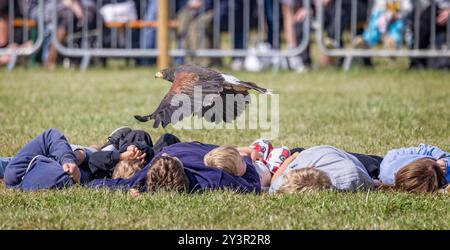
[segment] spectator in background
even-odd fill
[[[9,39],[9,30],[8,25],[9,27],[8,20],[8,9],[9,11],[8,1],[0,1],[0,48],[4,48],[7,47]],[[0,55],[0,65],[2,65],[8,63],[10,59],[10,55]]]
[[[11,6],[9,4],[9,0],[0,1],[0,49],[8,47],[14,48],[19,46],[16,44],[17,40],[15,37],[10,38],[9,33],[10,24],[9,21],[9,11]],[[14,0],[12,8],[13,8],[13,12],[14,18],[20,18],[22,15],[22,1]],[[10,61],[11,57],[10,55],[0,55],[0,65],[6,64]],[[29,46],[28,43],[21,46]],[[16,31],[15,35],[19,35]],[[11,40],[14,43],[10,43]],[[26,42],[25,40],[20,42]]]
[[[59,8],[58,15],[57,30],[55,35],[57,40],[61,43],[66,43],[67,34],[69,29],[69,25],[73,25],[74,32],[80,31],[82,28],[84,23],[88,23],[87,24],[88,29],[92,29],[95,25],[95,19],[96,13],[95,2],[91,0],[66,0],[59,3],[58,10]],[[48,48],[48,54],[45,60],[45,66],[50,69],[54,69],[56,65],[58,57],[58,53],[56,47],[51,43]],[[70,15],[74,15],[74,22],[70,24]]]
[[[285,36],[289,50],[298,47],[303,39],[304,33],[303,25],[308,15],[312,15],[312,9],[307,9],[309,8],[303,6],[303,0],[281,0],[283,17],[284,21],[283,25],[284,25]],[[307,47],[301,54],[297,56],[293,56],[288,58],[289,67],[293,70],[299,73],[311,68],[312,64],[309,41]]]
[[[272,0],[265,0],[264,3],[265,18],[266,18],[268,33],[267,37],[267,41],[271,46],[274,50],[279,48],[279,39],[275,39],[274,36],[274,20],[277,16],[274,16],[274,1]]]
[[[233,37],[233,49],[243,49],[247,47],[244,35],[244,18],[252,18],[252,12],[258,9],[258,2],[254,1],[249,1],[249,13],[245,13],[244,6],[244,1],[233,1],[234,5],[231,5],[231,1],[226,0],[221,1],[221,5],[220,9],[225,11],[220,11],[221,17],[221,23],[228,26],[228,20],[229,16],[228,12],[233,11],[235,16],[234,29],[235,33]],[[267,29],[267,36],[265,41],[269,44],[271,48],[278,49],[280,44],[279,37],[274,37],[274,21],[277,16],[279,19],[279,15],[274,15],[274,0],[264,0],[263,6],[264,10],[264,16],[266,21]],[[230,66],[232,70],[238,71],[243,69],[244,65],[244,58],[240,57],[233,57],[232,61]],[[250,15],[250,17],[246,16]],[[251,26],[251,20],[250,21]]]
[[[58,53],[56,47],[51,43],[53,34],[60,43],[65,43],[69,29],[70,24],[74,32],[81,31],[84,23],[87,22],[88,29],[95,27],[96,6],[94,1],[90,0],[69,0],[57,1],[57,29],[55,34],[52,33],[50,29],[52,20],[52,16],[54,12],[53,3],[51,0],[45,0],[45,22],[47,27],[45,40],[44,41],[42,55],[42,60],[48,69],[55,69],[58,57]],[[28,12],[30,17],[36,19],[40,13],[38,13],[38,0],[28,0],[27,6],[29,7]],[[71,21],[73,15],[73,24]]]
[[[364,31],[362,35],[355,38],[355,46],[361,48],[370,48],[375,46],[383,37],[384,47],[392,50],[400,47],[402,40],[404,29],[406,25],[406,19],[412,10],[412,4],[410,0],[377,0],[371,13],[368,26]]]
[[[156,48],[156,28],[151,28],[147,27],[147,28],[142,29],[140,35],[140,48],[147,49],[152,49]],[[143,18],[145,22],[146,21],[156,21],[157,19],[158,1],[156,0],[149,0],[147,3],[146,10]],[[139,65],[151,65],[156,63],[156,62],[155,58],[141,58],[137,61]]]
[[[8,44],[9,37],[8,34],[9,34],[8,29],[8,9],[9,11],[8,1],[0,1],[0,48],[3,48],[7,46]]]
[[[12,1],[13,5],[13,6],[10,6],[10,1],[8,0],[2,0],[4,1],[0,1],[0,48],[4,48],[8,46],[9,40],[10,42],[9,31],[9,12],[11,7],[12,7],[14,17],[12,18],[21,18],[22,16],[23,4],[24,0],[16,0]],[[14,40],[16,40],[14,38],[10,40]]]
[[[351,23],[352,0],[341,0],[341,6],[337,6],[336,1],[328,0],[323,0],[324,14],[325,23],[324,23],[327,35],[324,40],[325,45],[328,49],[341,48],[343,47],[343,32],[350,29]],[[356,34],[360,34],[364,31],[361,24],[367,21],[368,12],[369,6],[369,0],[356,0],[356,17],[357,27]],[[321,63],[325,65],[332,63],[330,57],[323,55],[321,58]],[[364,64],[371,65],[370,58],[364,58]],[[337,19],[336,14],[337,10],[340,10],[341,14]],[[342,64],[342,59],[338,59],[338,65]],[[337,22],[341,23],[339,26]]]
[[[432,18],[436,18],[436,48],[438,48],[445,44],[446,27],[449,25],[450,9],[450,0],[436,0],[436,16]],[[431,11],[432,7],[433,6],[429,5],[421,12],[419,22],[419,26],[418,49],[426,49],[430,47],[431,27],[431,21],[432,15]],[[434,68],[450,68],[450,58],[440,57],[442,58],[429,58],[428,60],[425,58],[415,58],[411,59],[410,66],[411,69],[420,69],[429,67]],[[413,32],[415,29],[413,21]]]
[[[189,0],[186,5],[178,14],[177,18],[178,22],[177,33],[178,47],[193,51],[200,49],[212,48],[213,22],[214,13],[212,9],[213,5],[213,0]],[[186,63],[195,63],[202,66],[207,67],[211,66],[213,62],[212,58],[204,57],[192,57],[188,55],[186,58]]]
[[[244,16],[248,13],[244,13],[244,5],[243,1],[235,1],[233,6],[230,1],[223,1],[221,2],[223,9],[226,11],[221,11],[221,20],[223,20],[221,23],[226,25],[226,30],[228,27],[228,20],[230,17],[229,12],[234,12],[235,20],[234,24],[233,45],[233,49],[243,49],[247,47],[246,42],[244,38]],[[243,69],[244,65],[244,57],[233,57],[230,66],[231,70],[239,71]],[[251,1],[249,4],[251,5]]]
[[[175,12],[177,13],[183,9],[188,3],[191,0],[176,0],[175,3]]]

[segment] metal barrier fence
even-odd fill
[[[412,6],[400,6],[400,11],[404,11],[405,16],[400,17],[403,23],[403,28],[395,31],[401,34],[401,39],[395,48],[381,48],[364,44],[366,40],[373,39],[373,31],[370,30],[374,22],[374,6],[370,5],[366,6],[369,13],[365,13],[361,16],[367,15],[363,23],[363,29],[358,30],[358,24],[362,10],[357,6],[365,1],[353,0],[338,0],[334,1],[335,6],[334,11],[334,24],[328,24],[328,33],[335,33],[333,42],[329,42],[330,37],[325,34],[327,29],[324,24],[326,11],[324,9],[323,4],[324,0],[318,0],[317,9],[317,17],[318,27],[316,33],[317,44],[321,52],[329,56],[345,58],[343,65],[344,71],[350,68],[353,57],[367,58],[368,57],[400,57],[421,58],[450,57],[450,18],[448,18],[445,25],[441,25],[439,34],[438,32],[437,19],[437,4],[435,0],[430,1],[430,6],[424,6],[423,1],[415,0],[410,2]],[[347,46],[342,44],[342,30],[349,29],[350,37]],[[345,16],[350,17],[350,23],[344,23]],[[360,36],[356,36],[360,31],[364,32]],[[409,9],[407,8],[411,7],[410,12],[401,8]],[[342,13],[343,8],[347,10],[347,13]],[[437,40],[437,35],[442,36]],[[444,34],[445,39],[441,38]],[[450,6],[450,0],[447,4]],[[346,4],[346,8],[342,7]]]
[[[195,26],[198,39],[190,43],[191,47],[182,48],[174,46],[169,53],[171,57],[246,57],[249,53],[249,45],[254,37],[256,41],[267,41],[272,45],[272,49],[264,51],[258,50],[252,52],[255,56],[282,57],[297,55],[304,51],[309,42],[310,16],[306,16],[305,20],[302,24],[304,32],[302,40],[297,45],[290,49],[281,49],[280,0],[261,0],[249,1],[231,0],[227,1],[219,0],[213,0],[211,6],[202,5],[197,14],[196,18],[205,17],[205,20],[196,22]],[[144,48],[146,30],[156,28],[158,22],[150,17],[143,20],[138,18],[146,17],[145,11],[150,8],[151,1],[141,0],[137,18],[123,21],[106,21],[98,14],[95,19],[95,24],[89,24],[87,20],[83,21],[81,27],[81,46],[76,47],[72,42],[64,44],[54,37],[53,42],[60,53],[66,56],[82,57],[81,69],[85,69],[88,65],[91,57],[125,57],[130,58],[157,57],[159,52],[156,48]],[[176,14],[177,1],[170,0],[170,16],[172,20],[169,24],[169,28],[177,29],[178,33],[183,32],[181,26],[186,24],[175,19],[186,18]],[[53,33],[57,33],[58,25],[58,12],[53,10],[53,22],[52,29]],[[133,34],[136,28],[141,38],[139,46],[133,46]],[[110,35],[110,44],[106,47],[103,41],[105,28]],[[223,44],[225,39],[221,31],[228,30],[227,38],[228,46]],[[103,7],[103,1],[96,1],[98,11]],[[69,27],[73,27],[74,17],[71,13]],[[256,25],[251,15],[256,8]],[[302,0],[304,6],[310,6],[310,0]],[[57,10],[57,2],[53,0],[53,9]],[[252,32],[251,27],[254,23],[256,31]],[[181,34],[171,34],[179,39]],[[88,42],[91,36],[95,42]],[[111,1],[113,5],[118,1]],[[265,37],[269,32],[269,38]],[[74,32],[70,29],[69,34]],[[86,8],[82,11],[87,12]]]
[[[168,0],[171,34],[169,55],[176,60],[180,58],[206,58],[210,59],[227,57],[240,58],[252,55],[272,60],[282,58],[300,56],[309,50],[311,28],[315,28],[315,40],[320,51],[327,56],[344,58],[343,67],[348,71],[353,58],[382,57],[403,57],[420,58],[450,57],[450,17],[445,25],[439,24],[436,17],[440,7],[436,0],[431,0],[431,6],[422,5],[423,0],[411,1],[412,10],[401,18],[404,22],[400,31],[400,40],[388,49],[371,44],[363,46],[365,39],[364,30],[370,30],[372,6],[374,1],[362,0],[294,0],[285,8],[288,1],[274,0],[210,0],[208,5],[203,4],[194,14],[184,13],[181,4],[182,0]],[[14,44],[14,34],[18,28],[22,36],[22,41],[29,41],[30,29],[37,32],[32,46],[24,48],[10,46],[0,50],[0,55],[8,54],[12,56],[7,68],[13,69],[18,55],[32,55],[44,45],[54,46],[56,51],[66,57],[82,57],[81,68],[86,70],[92,57],[109,58],[113,57],[130,58],[156,58],[159,54],[156,44],[156,30],[158,23],[156,19],[156,0],[137,0],[133,1],[105,0],[92,1],[93,5],[84,5],[78,13],[72,11],[64,12],[60,6],[63,1],[51,0],[39,1],[36,7],[38,15],[33,18],[27,10],[19,20],[14,14],[13,0],[8,0],[10,5],[8,19],[10,38],[9,44]],[[291,16],[300,5],[306,10],[303,21],[294,24],[285,14],[289,12]],[[52,34],[51,43],[44,44],[44,30]],[[257,49],[254,45],[263,42],[270,43],[269,48]],[[136,8],[135,13],[125,8]],[[119,4],[123,9],[117,9]],[[400,13],[402,6],[398,6]]]
[[[0,56],[4,56],[7,55],[11,57],[8,63],[8,70],[12,70],[16,64],[18,56],[28,56],[33,54],[41,48],[44,38],[44,15],[37,15],[36,17],[32,17],[30,11],[25,11],[20,15],[16,15],[16,8],[21,8],[25,10],[29,10],[28,2],[24,2],[24,6],[17,6],[13,0],[3,0],[4,2],[8,1],[8,15],[3,21],[7,23],[8,44],[4,48],[0,48]],[[36,6],[32,6],[37,13],[44,13],[44,6],[43,1],[38,1]]]

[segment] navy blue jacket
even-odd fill
[[[205,166],[203,162],[204,155],[218,146],[209,144],[203,144],[195,142],[184,142],[171,145],[164,148],[154,159],[157,159],[161,154],[166,153],[170,156],[179,158],[183,164],[184,169],[189,181],[189,192],[204,190],[227,189],[244,192],[255,192],[259,193],[261,190],[259,176],[249,157],[244,157],[247,167],[246,173],[241,177],[231,175],[219,169]],[[145,167],[129,179],[97,179],[88,183],[87,186],[94,187],[106,187],[112,189],[121,189],[126,190],[132,188],[137,188],[141,191],[145,191],[145,178],[147,173],[151,166],[152,162]]]
[[[64,135],[56,129],[49,129],[36,137],[26,144],[12,159],[5,169],[4,180],[7,187],[19,187],[23,190],[31,190],[47,188],[53,188],[67,186],[74,183],[63,170],[62,165],[66,163],[75,163],[76,160],[71,148]],[[89,180],[89,174],[85,174],[82,170],[82,182]]]

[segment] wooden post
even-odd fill
[[[169,28],[168,24],[169,18],[169,0],[158,0],[158,16],[157,39],[157,47],[159,52],[157,61],[159,70],[160,69],[168,68],[170,63],[169,60]]]

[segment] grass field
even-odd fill
[[[357,193],[344,193],[328,192],[290,196],[248,195],[219,192],[185,195],[167,193],[131,198],[124,193],[74,188],[65,190],[24,193],[0,187],[0,228],[30,229],[39,228],[92,229],[140,228],[159,229],[408,229],[450,229],[450,196],[443,194],[417,195],[376,191]],[[356,69],[347,73],[326,69],[301,75],[288,72],[276,74],[269,72],[255,74],[240,72],[233,73],[240,78],[259,83],[276,91],[280,96],[280,134],[273,144],[308,147],[323,144],[330,144],[350,151],[383,155],[391,148],[416,145],[423,142],[436,145],[450,152],[450,73],[434,71],[412,72],[381,67],[374,70]],[[0,156],[11,156],[30,139],[44,130],[53,127],[63,131],[73,144],[102,144],[109,133],[117,127],[125,125],[147,130],[154,138],[167,131],[178,135],[184,140],[195,140],[218,144],[247,145],[260,135],[256,130],[195,130],[153,129],[150,124],[142,124],[134,120],[133,115],[152,112],[170,86],[160,80],[154,80],[155,69],[138,69],[113,67],[108,70],[94,69],[84,72],[61,70],[51,72],[35,69],[28,70],[18,69],[11,73],[0,71]]]

